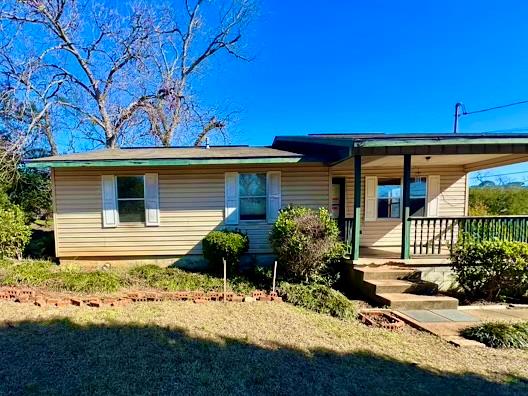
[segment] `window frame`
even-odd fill
[[[379,198],[378,194],[379,180],[384,178],[391,179],[393,177],[377,177],[376,182],[376,221],[389,221],[389,222],[393,221],[402,222],[403,218],[402,219],[403,213],[403,178],[399,176],[400,184],[401,197],[400,200],[400,217],[378,217],[378,208]],[[429,180],[429,176],[412,176],[411,179],[411,184],[413,179],[425,179],[425,197],[424,213],[423,217],[427,217],[428,207],[428,198]]]
[[[238,176],[237,180],[238,186],[237,185],[238,191],[238,212],[239,210],[238,218],[239,222],[250,223],[263,223],[267,222],[268,214],[268,176],[267,172],[238,172]],[[253,175],[263,175],[265,179],[265,194],[262,196],[243,196],[240,192],[240,176],[248,174]],[[262,219],[242,219],[241,207],[242,209],[241,200],[245,198],[257,198],[265,200],[265,207],[264,214]]]
[[[146,226],[146,191],[145,174],[131,174],[129,175],[115,175],[114,179],[115,189],[116,205],[117,227],[133,227]],[[129,222],[121,222],[119,211],[119,201],[143,201],[144,203],[145,220],[143,222],[139,221]],[[143,198],[119,198],[118,179],[120,177],[141,177],[143,182]]]

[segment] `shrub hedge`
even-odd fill
[[[339,228],[327,209],[322,208],[317,211],[309,208],[301,207],[288,207],[280,212],[279,216],[270,233],[270,242],[280,264],[285,270],[285,277],[292,282],[315,282],[331,284],[336,280],[335,264],[343,257],[344,247],[340,240],[340,233]]]
[[[504,299],[506,297],[512,297],[517,298],[523,296],[528,290],[528,243],[493,240],[492,241],[476,242],[472,241],[456,246],[452,253],[452,265],[457,281],[468,297],[476,299],[483,298],[491,301]]]
[[[0,258],[21,258],[24,248],[30,240],[31,234],[31,228],[26,223],[26,218],[24,213],[17,205],[11,205],[4,208],[0,208]]]
[[[231,274],[238,272],[241,256],[249,250],[249,237],[244,233],[238,230],[227,230],[213,231],[202,240],[203,254],[209,263],[212,272],[218,274],[223,274],[223,264],[222,259],[224,258],[227,263],[228,273]]]
[[[320,313],[330,315],[342,319],[354,319],[357,315],[357,308],[355,303],[351,301],[341,293],[327,286],[319,284],[308,285],[294,284],[283,282],[280,286],[279,290],[285,301],[294,305]]]
[[[528,322],[511,324],[511,323],[490,322],[465,329],[460,333],[466,338],[478,341],[490,347],[497,348],[515,348],[528,349]]]

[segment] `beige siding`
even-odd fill
[[[282,170],[282,207],[289,204],[304,205],[316,208],[328,205],[328,168],[320,166],[291,165],[290,166],[246,167],[242,169],[212,167],[141,169],[100,169],[96,168],[68,169],[55,169],[54,175],[55,203],[56,210],[55,221],[57,244],[57,256],[62,257],[154,256],[176,256],[201,253],[200,242],[208,232],[223,227],[224,199],[224,172],[229,171],[257,171]],[[159,173],[160,205],[160,227],[131,226],[120,226],[116,228],[103,228],[101,214],[101,174],[143,174],[148,171]],[[263,222],[242,222],[236,227],[248,232],[251,244],[250,253],[270,253],[268,241],[269,225]]]
[[[329,183],[332,177],[342,176],[346,178],[346,217],[353,217],[353,189],[354,183],[353,168],[347,164],[346,167],[328,167],[312,165],[279,165],[241,168],[229,167],[158,168],[132,169],[119,168],[113,169],[90,168],[74,169],[55,169],[54,176],[56,243],[58,256],[72,258],[105,257],[178,256],[201,253],[200,242],[207,233],[213,230],[223,228],[224,202],[224,172],[229,171],[253,171],[282,170],[282,206],[301,205],[316,208],[329,205]],[[120,226],[116,228],[103,228],[101,214],[101,174],[142,174],[155,171],[159,176],[161,225],[157,227],[133,226]],[[463,167],[413,167],[412,176],[440,175],[441,190],[439,206],[440,216],[460,216],[465,214],[467,206],[467,181]],[[401,246],[401,221],[380,220],[371,222],[362,222],[361,246],[366,247]],[[236,227],[246,231],[250,238],[250,253],[270,253],[268,238],[271,225],[262,222],[242,222]],[[362,176],[401,177],[402,168],[365,168]],[[364,197],[361,198],[362,220],[364,217]],[[364,192],[364,177],[361,185]]]
[[[458,167],[425,167],[412,169],[412,176],[440,175],[439,216],[464,216],[466,209],[466,175],[462,166]],[[401,221],[388,219],[364,222],[364,176],[391,177],[402,177],[403,170],[395,168],[388,169],[378,168],[365,168],[362,173],[362,189],[361,212],[362,222],[361,247],[370,247],[401,246]],[[331,172],[332,177],[346,177],[346,217],[353,217],[354,172],[352,166],[345,169],[334,168]],[[413,229],[410,236],[413,237]]]

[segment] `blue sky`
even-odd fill
[[[454,105],[458,100],[464,102],[468,111],[528,99],[528,28],[526,24],[528,1],[366,1],[266,0],[261,2],[259,14],[246,39],[246,51],[255,58],[250,62],[233,62],[220,57],[210,68],[211,74],[203,80],[207,101],[241,111],[232,130],[232,144],[268,145],[275,135],[326,132],[447,132],[452,130]],[[461,118],[460,133],[524,128],[528,131],[528,104]],[[509,176],[517,180],[525,176],[521,174]],[[527,169],[517,166],[512,171]]]

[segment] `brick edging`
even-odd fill
[[[39,306],[52,306],[61,307],[70,305],[77,306],[99,307],[106,306],[114,307],[126,305],[130,303],[141,302],[180,301],[191,301],[195,303],[203,303],[224,301],[224,292],[218,292],[188,291],[164,292],[145,292],[141,291],[133,292],[128,292],[119,296],[109,297],[87,296],[77,296],[67,295],[63,293],[45,292],[29,288],[7,287],[0,287],[0,301],[12,301],[20,303],[27,303]],[[278,296],[276,292],[267,293],[263,291],[255,290],[250,297],[232,292],[225,292],[225,302],[253,302],[257,301],[278,302],[282,302],[282,298]]]

